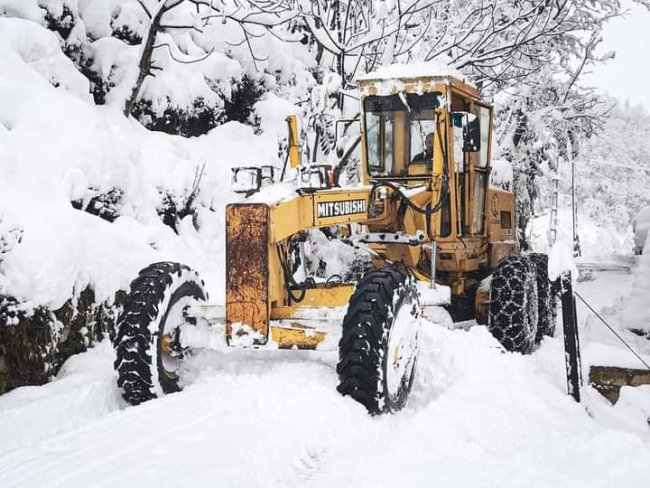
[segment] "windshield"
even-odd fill
[[[371,177],[414,176],[430,173],[433,160],[433,152],[435,121],[435,110],[439,105],[439,93],[429,93],[420,95],[401,93],[397,95],[385,96],[368,96],[364,101],[366,149],[368,169]]]

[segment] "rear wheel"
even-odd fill
[[[536,267],[527,256],[517,255],[509,255],[499,263],[493,273],[490,288],[490,307],[487,327],[495,338],[501,343],[506,350],[526,354],[531,352],[535,344],[537,334],[538,312],[538,301]]]
[[[555,331],[557,314],[557,300],[548,275],[548,257],[546,254],[532,253],[529,256],[536,268],[538,300],[538,318],[536,338],[538,344],[544,336],[553,336]]]
[[[372,414],[398,411],[406,404],[414,378],[419,350],[419,330],[421,313],[415,282],[412,278],[392,269],[380,269],[368,272],[361,280],[351,298],[342,328],[342,337],[339,343],[339,361],[337,367],[340,383],[337,389],[341,394],[350,396],[363,405]]]
[[[164,394],[179,391],[179,368],[183,353],[179,342],[180,326],[186,322],[184,311],[194,303],[206,300],[207,296],[203,289],[203,283],[196,272],[186,266],[176,263],[163,262],[153,264],[142,270],[139,275],[131,284],[130,291],[125,300],[123,310],[118,319],[115,343],[116,358],[114,366],[118,374],[118,384],[126,401],[134,406]]]

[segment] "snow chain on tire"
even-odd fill
[[[537,336],[538,310],[538,295],[537,288],[536,267],[528,256],[514,254],[506,257],[499,262],[492,275],[490,294],[490,302],[489,317],[487,326],[491,333],[503,346],[508,351],[526,354],[532,352]]]
[[[536,343],[540,343],[544,336],[553,336],[555,331],[557,314],[557,297],[549,280],[548,269],[548,255],[539,253],[531,253],[529,257],[536,267],[538,299],[538,321],[537,328]]]
[[[130,291],[125,300],[123,310],[118,318],[117,333],[114,344],[116,353],[115,368],[118,374],[118,384],[126,401],[134,406],[163,394],[179,391],[178,377],[175,371],[167,371],[163,362],[162,341],[166,323],[170,310],[183,299],[194,301],[203,301],[208,298],[203,290],[204,284],[196,272],[185,266],[177,263],[162,262],[151,265],[141,271],[138,277],[131,283]]]
[[[359,282],[355,291],[350,300],[348,309],[342,324],[342,336],[339,343],[339,361],[336,367],[340,382],[337,390],[344,395],[348,395],[366,407],[370,414],[376,414],[398,411],[405,405],[409,395],[416,369],[419,333],[420,308],[414,279],[392,269],[376,269],[368,272]],[[396,368],[394,361],[391,365],[388,352],[392,330],[396,330],[397,341],[406,329],[407,334],[412,334],[408,343],[414,347],[406,347],[404,363],[400,365],[398,376],[387,368]],[[394,327],[399,313],[407,313],[414,322],[414,331],[407,325],[405,330]],[[388,374],[393,375],[389,383]],[[395,377],[399,383],[395,387]],[[413,354],[409,357],[407,349]]]

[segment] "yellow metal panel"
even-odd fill
[[[355,287],[353,284],[345,284],[330,287],[328,288],[322,287],[307,289],[304,298],[300,303],[289,306],[275,307],[271,310],[271,319],[276,320],[294,318],[306,309],[343,307],[347,305]]]
[[[513,193],[493,188],[488,188],[488,199],[487,203],[488,207],[486,210],[488,221],[488,227],[489,237],[491,242],[508,241],[515,241],[515,202]],[[509,227],[502,227],[501,223],[501,212],[510,212]]]
[[[297,115],[289,115],[286,120],[288,125],[289,135],[289,156],[290,164],[291,168],[297,168],[299,164],[300,160],[300,146],[297,119]]]
[[[355,222],[362,222],[368,220],[367,215],[367,211],[369,203],[368,199],[369,191],[366,189],[358,191],[336,191],[318,192],[313,195],[313,206],[314,226],[319,227],[344,223]]]
[[[299,324],[292,324],[291,327],[285,326],[281,326],[273,324],[271,327],[271,338],[273,342],[277,344],[280,349],[290,349],[294,348],[303,349],[315,349],[318,345],[325,340],[326,336],[325,332],[319,332],[307,327],[304,327]]]

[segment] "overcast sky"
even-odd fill
[[[629,12],[625,18],[612,20],[604,32],[602,44],[599,49],[600,55],[609,51],[616,50],[616,57],[603,66],[596,68],[592,74],[585,79],[586,84],[599,87],[602,91],[616,97],[623,103],[627,98],[632,105],[641,104],[650,112],[650,12],[644,8],[636,5],[632,5],[630,1],[623,1]]]

